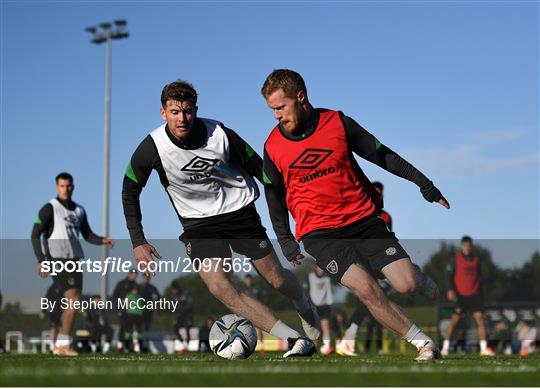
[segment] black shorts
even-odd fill
[[[60,307],[60,300],[57,300],[56,303],[55,307],[52,312],[49,313],[49,318],[50,326],[55,328],[60,326],[61,322],[61,319],[63,311]]]
[[[273,251],[273,247],[266,233],[266,229],[262,226],[260,217],[257,212],[255,206],[252,204],[237,211],[210,219],[216,220],[196,227],[191,227],[185,230],[179,239],[185,244],[187,255],[192,259],[197,258],[201,259],[208,258],[231,258],[231,248],[235,252],[253,260],[259,259],[268,255]]]
[[[377,278],[384,278],[380,272],[385,266],[397,260],[410,257],[401,245],[393,232],[388,230],[384,221],[375,214],[345,227],[332,230],[318,231],[302,239],[305,250],[316,260],[318,266],[339,283],[343,275],[352,264],[359,263],[373,276]]]
[[[192,327],[194,322],[193,317],[189,316],[188,317],[180,316],[182,317],[177,317],[176,320],[173,330],[177,334],[179,329],[184,328],[188,329]]]
[[[79,293],[81,293],[83,284],[83,272],[70,272],[64,271],[52,276],[53,281],[61,294],[63,295],[65,291],[72,289],[77,289]],[[71,260],[77,262],[76,258]]]
[[[331,319],[332,315],[332,307],[329,305],[323,305],[321,306],[316,306],[317,312],[321,320],[322,319]]]
[[[461,315],[462,314],[478,312],[484,312],[483,296],[480,294],[469,296],[464,296],[457,294],[457,301],[454,310],[454,312]]]

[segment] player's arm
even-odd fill
[[[33,249],[38,262],[37,269],[38,275],[43,278],[47,276],[47,272],[42,269],[42,262],[48,259],[46,253],[43,252],[41,242],[41,236],[44,235],[46,239],[54,227],[54,216],[52,206],[51,204],[45,204],[40,210],[34,223],[31,235],[31,240]],[[47,244],[46,240],[44,244]]]
[[[288,209],[286,203],[286,189],[281,175],[265,148],[264,153],[263,167],[264,165],[263,180],[266,199],[272,224],[284,256],[288,260],[294,264],[299,264],[303,257],[301,253],[299,245],[292,234],[290,226]]]
[[[340,116],[344,125],[349,145],[354,152],[363,158],[377,165],[393,174],[406,179],[414,183],[419,187],[422,194],[425,199],[430,202],[437,202],[449,209],[449,204],[432,182],[423,174],[411,164],[404,159],[395,152],[381,143],[370,133],[351,118],[340,112]]]
[[[243,140],[236,132],[222,125],[229,141],[229,162],[234,165],[242,167],[249,174],[263,184],[263,162],[261,158],[248,143]]]
[[[94,233],[90,227],[88,221],[86,212],[84,212],[80,227],[81,234],[82,234],[84,239],[88,242],[95,245],[107,245],[111,247],[114,246],[114,240],[109,237],[102,237]]]
[[[34,222],[33,227],[31,234],[31,240],[33,249],[38,262],[41,262],[47,259],[45,254],[42,249],[41,242],[41,235],[47,235],[51,228],[54,221],[54,217],[53,212],[52,205],[48,203],[43,206],[40,210]]]
[[[47,259],[48,259],[41,246],[41,236],[44,235],[46,239],[54,227],[54,216],[52,206],[51,204],[45,204],[39,211],[33,226],[31,237],[33,250],[38,262],[37,269],[38,275],[41,277],[46,277],[47,273],[41,268],[41,263]],[[48,244],[45,239],[45,244]]]
[[[135,259],[138,261],[151,261],[154,257],[161,258],[156,249],[146,241],[142,224],[142,215],[140,205],[140,195],[153,169],[156,169],[164,186],[168,186],[167,178],[163,170],[157,149],[151,136],[147,136],[138,147],[132,156],[125,173],[123,181],[122,198],[123,208],[127,226],[134,250]]]

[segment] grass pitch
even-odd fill
[[[418,363],[413,361],[415,354],[373,355],[355,357],[319,356],[303,359],[282,359],[281,353],[255,354],[246,360],[229,361],[207,354],[192,353],[184,356],[162,355],[85,355],[75,358],[56,357],[51,355],[0,355],[0,385],[7,386],[536,386],[540,384],[540,355],[535,355],[523,358],[517,356],[488,358],[471,355],[455,355],[438,362]]]

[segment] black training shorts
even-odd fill
[[[468,296],[464,296],[457,294],[457,301],[454,310],[454,312],[461,315],[462,314],[478,312],[484,311],[483,296],[479,294]]]
[[[322,305],[320,306],[316,306],[317,312],[321,320],[322,319],[331,319],[332,315],[332,307],[329,305]]]
[[[208,258],[231,258],[231,248],[235,252],[253,260],[259,259],[268,255],[273,251],[273,247],[266,233],[266,229],[262,225],[260,217],[257,212],[255,206],[252,204],[232,213],[215,217],[212,222],[186,229],[179,239],[185,244],[188,256],[192,259],[197,258],[201,259]]]
[[[53,281],[61,295],[68,290],[73,289],[77,289],[80,294],[82,292],[83,282],[83,273],[75,271],[73,272],[68,272],[64,270],[64,271],[52,276]],[[77,262],[77,259],[69,259],[69,261],[73,261]],[[59,261],[61,259],[55,259],[55,261]],[[67,259],[63,261],[68,261]]]
[[[410,257],[401,245],[393,232],[388,230],[384,221],[374,214],[340,229],[320,231],[310,234],[302,240],[305,249],[316,261],[318,266],[331,276],[335,280],[339,282],[348,268],[355,263],[360,263],[373,277],[384,278],[381,274],[381,270],[387,265],[397,260]]]

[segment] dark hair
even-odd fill
[[[175,81],[164,86],[161,96],[161,101],[162,107],[165,107],[168,100],[179,101],[190,101],[194,104],[198,103],[197,102],[197,93],[192,84],[185,81],[179,79]]]
[[[373,181],[375,182],[372,182],[372,185],[376,188],[380,190],[382,192],[384,189],[384,187],[382,183],[377,181]]]
[[[464,242],[470,243],[474,242],[473,241],[471,237],[466,235],[462,237],[461,242],[462,243],[466,243]]]
[[[60,179],[66,180],[68,180],[72,183],[73,183],[73,179],[72,175],[66,172],[60,172],[56,177],[55,181],[57,184]]]
[[[301,75],[293,70],[285,69],[275,69],[266,79],[261,89],[262,95],[266,98],[274,92],[280,89],[282,89],[286,96],[291,98],[295,98],[299,91],[303,90],[307,95],[307,89],[304,81]]]

